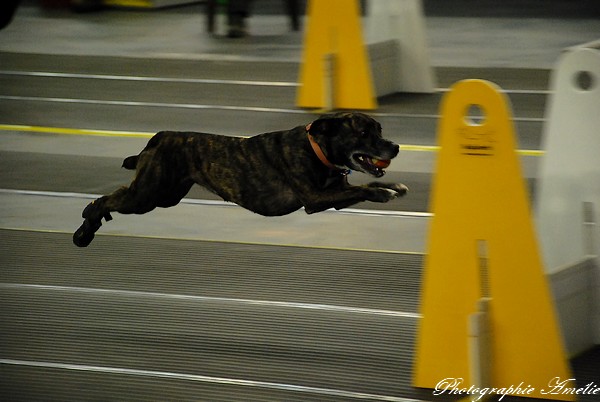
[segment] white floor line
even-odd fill
[[[11,289],[79,293],[126,297],[155,298],[178,300],[183,300],[201,302],[216,302],[241,305],[247,305],[267,307],[300,309],[315,310],[341,313],[386,316],[401,318],[420,319],[422,314],[416,313],[387,310],[318,304],[246,299],[174,294],[154,292],[136,291],[96,288],[77,287],[46,285],[7,283],[0,283],[0,289]]]
[[[262,107],[238,106],[216,105],[181,103],[149,102],[110,100],[88,99],[53,97],[19,96],[6,95],[0,95],[0,100],[25,101],[58,103],[71,104],[86,104],[116,106],[147,107],[153,107],[177,109],[217,110],[276,113],[299,114],[309,114],[309,111],[298,109],[293,109]]]
[[[0,364],[19,366],[68,370],[111,374],[179,380],[248,387],[261,388],[283,391],[322,395],[354,399],[360,399],[389,402],[426,402],[414,399],[364,393],[326,388],[321,388],[298,385],[268,382],[207,376],[202,375],[133,369],[76,364],[19,360],[13,359],[0,359]]]
[[[208,84],[231,85],[261,86],[282,87],[297,87],[300,85],[295,82],[273,81],[232,80],[216,79],[185,78],[163,77],[141,76],[128,76],[120,75],[98,74],[65,73],[57,72],[22,71],[0,70],[0,75],[17,76],[27,76],[53,78],[65,78],[88,79],[126,81],[159,82],[190,83]]]
[[[284,87],[297,87],[301,85],[297,82],[281,81],[240,80],[217,79],[164,77],[125,75],[99,74],[66,73],[62,72],[26,71],[0,70],[0,75],[15,76],[30,76],[35,77],[58,78],[92,79],[103,80],[126,81],[157,82],[191,83],[208,84],[231,85],[261,86]],[[546,95],[553,93],[549,90],[531,89],[502,89],[501,92],[509,94],[523,94]],[[434,88],[434,92],[443,93],[449,92],[452,89],[445,87]]]
[[[358,209],[352,208],[347,208],[342,210],[329,209],[323,212],[332,213],[369,216],[383,216],[405,218],[432,218],[432,213],[405,211],[379,210]],[[100,197],[100,194],[79,193],[71,192],[62,192],[12,189],[0,189],[0,194],[27,195],[65,198],[96,199]],[[217,206],[224,206],[242,208],[235,204],[230,202],[216,200],[212,200],[185,198],[180,202],[183,204]]]
[[[72,104],[85,104],[134,107],[153,107],[177,109],[219,110],[251,112],[279,113],[296,114],[310,114],[314,112],[301,109],[293,109],[266,107],[236,106],[228,105],[217,105],[177,103],[152,102],[109,100],[69,98],[53,97],[19,96],[9,95],[0,95],[0,100],[44,102]],[[369,114],[376,117],[410,118],[433,119],[438,120],[441,116],[437,114],[398,113],[374,112]],[[544,122],[545,118],[530,118],[513,116],[513,121],[530,122]]]

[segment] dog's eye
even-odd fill
[[[360,133],[360,135],[364,137],[365,136],[367,135],[367,132],[364,130],[363,129]]]

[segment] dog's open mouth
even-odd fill
[[[355,161],[368,173],[376,177],[380,177],[385,174],[385,170],[390,164],[392,160],[383,160],[364,154],[358,154],[354,156]]]

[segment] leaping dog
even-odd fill
[[[381,125],[368,115],[361,113],[337,113],[322,116],[306,126],[299,126],[292,129],[261,134],[249,138],[231,137],[204,133],[162,131],[153,136],[139,155],[126,157],[122,166],[137,172],[131,184],[99,198],[87,205],[82,214],[84,221],[73,235],[73,243],[80,247],[88,246],[101,226],[103,217],[107,221],[112,220],[111,211],[126,214],[144,214],[158,207],[166,208],[177,205],[195,183],[204,187],[222,197],[260,215],[269,216],[285,215],[304,207],[306,213],[310,214],[332,208],[342,209],[363,201],[386,202],[406,194],[408,190],[404,184],[375,182],[360,186],[350,185],[346,176],[351,169],[378,177],[383,176],[392,159],[400,152],[398,145],[382,137]]]

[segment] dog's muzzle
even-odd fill
[[[380,159],[370,156],[366,154],[358,154],[353,157],[355,162],[366,172],[376,177],[382,177],[385,173],[384,169],[388,167],[391,163],[391,159]]]
[[[352,157],[353,160],[363,171],[376,177],[381,177],[385,174],[385,170],[391,163],[391,159],[395,158],[399,151],[399,146],[390,142],[390,150],[377,156],[366,153],[355,153]]]

